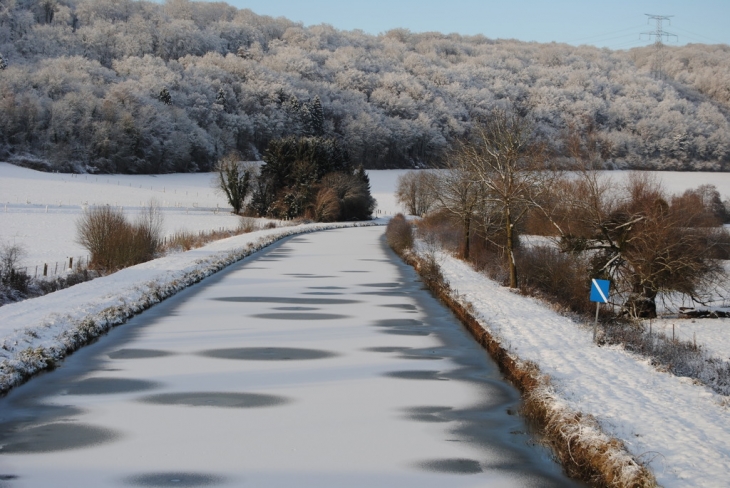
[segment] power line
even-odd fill
[[[664,61],[664,45],[663,40],[666,38],[674,37],[678,39],[677,35],[663,30],[663,22],[666,21],[671,25],[671,16],[644,14],[649,17],[648,22],[654,20],[656,24],[656,29],[652,32],[644,32],[640,35],[647,35],[655,38],[654,47],[655,45],[655,55],[652,67],[652,74],[658,79],[664,79],[663,63]]]
[[[709,40],[719,44],[727,44],[727,42],[721,41],[720,40],[709,37],[689,31],[676,26],[674,26],[674,28],[684,32],[693,36],[695,36]],[[698,41],[702,42],[704,42],[698,39],[697,39]]]
[[[610,35],[616,34],[630,30],[635,30],[640,27],[634,26],[618,30],[595,35],[581,38],[564,41],[566,43],[571,43],[598,38]],[[633,34],[628,34],[631,35]]]

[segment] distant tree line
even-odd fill
[[[440,162],[456,142],[470,135],[479,121],[496,109],[513,110],[527,118],[546,143],[546,150],[556,159],[571,157],[560,135],[569,127],[591,136],[602,166],[622,168],[724,170],[730,168],[730,131],[727,84],[730,73],[730,54],[726,46],[690,46],[668,50],[669,83],[654,79],[649,74],[650,50],[612,51],[590,47],[494,40],[481,36],[429,33],[417,34],[398,28],[374,37],[359,31],[339,31],[325,24],[306,28],[287,19],[265,17],[218,2],[106,0],[10,0],[0,2],[0,158],[54,170],[145,173],[209,170],[232,150],[248,160],[261,160],[271,141],[289,138],[323,137],[337,140],[354,165],[368,168],[418,167]]]

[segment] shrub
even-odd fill
[[[121,209],[108,206],[96,207],[87,210],[77,222],[77,242],[86,248],[92,256],[88,268],[109,272],[151,260],[161,248],[162,242],[162,217],[157,206],[152,202],[142,213],[135,224],[129,222]]]
[[[253,187],[252,183],[256,178],[258,169],[254,163],[240,161],[241,156],[236,153],[229,153],[217,162],[215,169],[216,173],[213,185],[218,192],[225,195],[235,214],[239,214],[243,208],[247,197]]]
[[[548,296],[553,301],[574,312],[583,313],[591,313],[594,309],[589,300],[589,287],[590,279],[587,274],[587,265],[580,256],[563,253],[556,249],[548,246],[536,246],[529,248],[524,248],[516,255],[517,265],[522,274],[521,288],[524,293]]]
[[[26,297],[31,279],[31,278],[26,272],[19,269],[19,262],[24,253],[23,249],[17,245],[3,245],[0,249],[0,304],[22,300]]]
[[[397,253],[401,253],[407,249],[413,248],[413,231],[411,226],[403,215],[399,213],[391,219],[386,228],[386,239],[391,248],[393,248]]]
[[[313,205],[306,214],[306,217],[319,222],[333,222],[337,220],[340,214],[340,206],[338,196],[334,189],[327,187],[322,187],[316,195]]]

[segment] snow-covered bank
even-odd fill
[[[129,268],[110,275],[41,297],[0,307],[0,392],[4,392],[23,381],[32,374],[52,366],[57,361],[114,326],[198,281],[284,237],[296,234],[357,225],[377,225],[376,221],[367,223],[312,224],[276,229],[264,230],[224,239],[187,252],[174,254]]]
[[[549,376],[559,398],[571,410],[592,416],[597,420],[604,432],[621,440],[632,455],[652,469],[660,485],[666,488],[685,486],[727,487],[727,477],[730,472],[730,413],[727,407],[727,399],[686,379],[659,372],[645,360],[616,347],[597,347],[592,342],[590,328],[581,326],[551,310],[539,301],[519,295],[495,283],[466,264],[446,254],[438,254],[438,261],[445,279],[465,304],[470,303],[485,328],[511,353],[522,361],[534,362],[544,374]]]

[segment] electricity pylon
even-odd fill
[[[671,16],[654,15],[650,14],[644,14],[648,16],[648,24],[653,19],[656,23],[656,29],[652,32],[644,32],[640,35],[647,35],[650,37],[654,37],[655,56],[652,64],[652,75],[661,80],[665,78],[663,69],[664,57],[664,45],[663,41],[665,38],[674,37],[678,39],[678,35],[665,31],[663,28],[663,22],[666,21],[671,25]]]

